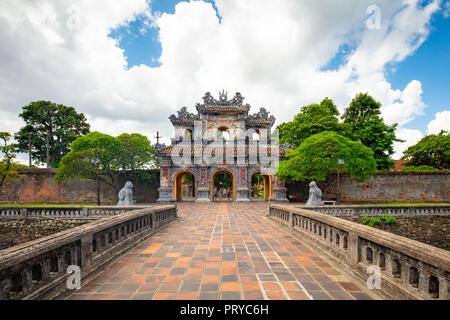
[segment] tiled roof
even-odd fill
[[[247,111],[239,107],[233,107],[221,106],[217,106],[215,107],[207,107],[202,111],[211,112],[245,112]]]
[[[245,152],[246,154],[253,153],[259,153],[259,148],[248,148],[250,147],[240,148],[234,147],[232,148],[223,148],[223,153],[232,153],[236,154]],[[191,154],[199,154],[207,152],[213,152],[217,149],[213,147],[191,147]],[[184,148],[175,146],[171,146],[159,151],[161,153],[168,154],[174,152],[183,152]],[[278,149],[280,154],[284,154],[286,150],[281,148],[261,147],[261,151],[265,153],[270,153],[274,152]]]

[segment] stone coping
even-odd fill
[[[444,270],[450,273],[450,252],[424,243],[384,231],[343,219],[312,211],[301,208],[294,208],[291,206],[271,204],[270,208],[286,211],[292,214],[298,214],[321,222],[330,225],[347,232],[356,234],[361,237],[412,257],[416,259]]]
[[[44,253],[80,239],[83,235],[95,233],[106,229],[118,224],[144,216],[149,214],[149,209],[155,213],[168,210],[166,209],[176,209],[176,205],[159,205],[125,213],[119,215],[107,217],[79,226],[37,239],[20,244],[0,251],[0,270],[4,269],[13,265],[40,255]]]
[[[342,208],[359,208],[363,209],[390,208],[415,208],[413,209],[422,208],[449,208],[450,210],[450,205],[435,204],[431,204],[423,205],[424,204],[416,205],[405,205],[401,204],[397,205],[386,205],[382,204],[378,205],[364,205],[366,204],[358,205],[347,205],[343,204],[339,205],[333,205],[313,206],[299,205],[294,203],[290,204],[293,206],[297,206],[298,208],[307,209],[320,209],[327,208],[325,209]]]

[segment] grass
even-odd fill
[[[372,205],[450,205],[450,203],[443,203],[425,202],[388,202],[386,203],[375,203]]]
[[[450,203],[445,203],[425,202],[389,202],[381,203],[379,202],[375,203],[360,202],[356,203],[347,203],[345,204],[358,205],[367,205],[384,206],[388,206],[392,205],[395,206],[414,205],[450,205]]]
[[[66,207],[79,206],[97,206],[96,204],[88,203],[67,204],[56,204],[36,203],[0,203],[0,206],[5,207],[37,207],[63,207],[68,206]],[[107,206],[109,204],[103,204],[103,206]]]

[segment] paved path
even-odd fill
[[[263,216],[267,211],[267,203],[236,204],[231,203],[197,204],[193,203],[179,203],[180,220],[147,240],[141,245],[119,259],[98,276],[67,299],[180,299],[184,300],[201,299],[215,300],[220,299],[291,299],[295,300],[324,299],[369,299],[378,298],[366,289],[355,284],[347,275],[330,265],[308,247],[289,235]]]

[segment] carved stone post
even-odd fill
[[[274,185],[272,197],[270,200],[276,202],[288,202],[288,200],[286,197],[287,187],[286,189],[284,181],[281,180],[274,176]]]
[[[160,171],[160,188],[158,188],[159,196],[157,202],[160,203],[175,201],[174,200],[172,196],[173,186],[173,181],[171,184],[170,173],[169,168],[164,168],[162,167]]]
[[[250,202],[249,196],[248,179],[248,170],[246,166],[239,166],[237,167],[238,177],[236,177],[235,186],[237,190],[236,191],[236,202]]]
[[[211,188],[208,182],[209,182],[208,175],[208,171],[206,167],[202,167],[200,170],[199,182],[197,184],[197,197],[196,202],[201,203],[209,203],[210,201],[210,192]]]

